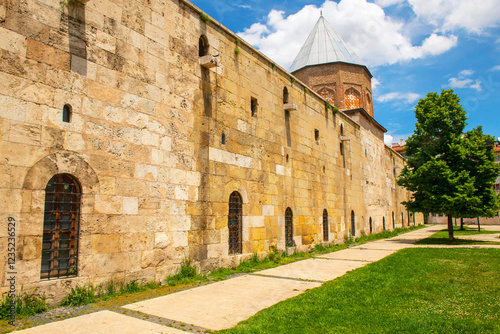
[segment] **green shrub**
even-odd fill
[[[45,300],[45,295],[43,294],[41,295],[34,292],[30,293],[22,291],[21,290],[21,294],[14,296],[15,302],[16,315],[25,317],[26,316],[31,316],[40,313],[44,312],[48,309]],[[3,295],[0,304],[0,319],[10,319],[11,315],[10,310],[12,301],[12,297],[8,297],[7,295]]]
[[[191,260],[185,259],[181,262],[181,266],[178,273],[174,275],[167,277],[166,282],[168,285],[185,284],[195,281],[200,280],[206,280],[206,277],[202,276],[198,274],[197,269],[194,265],[191,265]]]
[[[79,306],[88,304],[92,303],[96,301],[96,292],[94,287],[92,283],[82,286],[76,286],[75,288],[71,288],[70,293],[64,297],[60,304],[62,306]]]
[[[202,12],[200,14],[200,18],[203,22],[208,23],[210,21],[210,17],[206,14]]]
[[[139,292],[147,290],[147,288],[139,283],[138,280],[133,280],[126,284],[125,285],[122,281],[120,288],[120,294],[128,293],[132,293]]]

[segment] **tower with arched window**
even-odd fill
[[[331,104],[341,110],[351,110],[362,109],[373,118],[372,93],[371,81],[372,75],[366,66],[350,47],[325,19],[321,16],[297,56],[289,71],[310,87]]]

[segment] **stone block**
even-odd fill
[[[175,247],[187,247],[188,245],[188,232],[186,231],[182,231],[184,232],[172,232],[172,246]]]
[[[69,53],[55,48],[32,39],[27,39],[27,51],[26,56],[28,59],[32,59],[39,62],[45,63],[56,68],[59,68],[66,71],[70,71],[70,60],[71,58]]]
[[[25,56],[26,55],[28,42],[26,37],[11,30],[0,27],[0,34],[2,37],[0,40],[0,49],[6,50],[15,53]],[[4,12],[6,7],[1,6]]]
[[[122,251],[120,244],[120,235],[116,234],[101,234],[97,235],[92,235],[92,254],[103,254],[118,253]]]
[[[123,197],[123,214],[131,215],[135,215],[138,214],[138,198],[136,197]]]

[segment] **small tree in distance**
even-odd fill
[[[452,217],[473,217],[479,215],[489,216],[498,209],[499,205],[498,197],[492,189],[499,167],[494,162],[494,154],[490,148],[484,144],[493,137],[483,135],[481,127],[463,134],[466,123],[466,113],[460,105],[458,96],[451,90],[441,90],[441,94],[431,93],[419,101],[415,109],[415,114],[417,121],[414,134],[407,139],[405,149],[408,157],[407,164],[403,169],[398,179],[398,184],[405,187],[412,192],[411,200],[403,202],[408,211],[421,212],[444,213],[448,218],[449,239],[454,240]]]

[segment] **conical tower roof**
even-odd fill
[[[322,15],[320,17],[294,61],[291,67],[290,72],[296,71],[307,66],[323,64],[334,62],[344,62],[364,66],[366,67],[361,60],[326,20]]]

